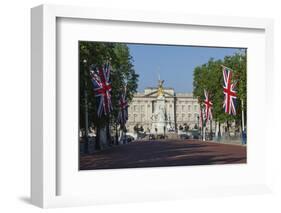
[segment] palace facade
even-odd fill
[[[165,119],[167,123],[167,130],[177,129],[181,126],[188,125],[190,129],[194,129],[195,125],[199,126],[199,116],[200,108],[197,99],[194,98],[192,93],[175,93],[174,88],[163,88],[163,92],[165,100]],[[144,90],[145,91],[140,93],[136,93],[133,98],[132,102],[129,103],[127,128],[128,132],[134,132],[134,126],[142,126],[145,132],[153,132],[152,129],[153,117],[155,110],[155,105],[157,98],[159,94],[159,88],[155,87],[149,87]]]

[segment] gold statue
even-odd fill
[[[158,86],[157,95],[160,96],[164,96],[164,91],[163,86],[164,80],[160,80],[159,78],[158,82]]]

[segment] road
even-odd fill
[[[80,170],[102,169],[125,168],[153,167],[172,166],[201,165],[224,164],[229,164],[246,163],[246,146],[223,144],[212,142],[206,142],[195,140],[160,140],[158,141],[137,141],[122,145],[112,147],[108,149],[96,152],[90,155],[80,155]]]

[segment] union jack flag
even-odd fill
[[[112,87],[111,89],[110,74],[110,66],[108,62],[101,67],[98,67],[94,65],[92,65],[90,71],[91,79],[95,96],[97,99],[97,113],[98,117],[102,117],[102,114],[106,115],[110,113],[112,110],[111,97],[111,93]]]
[[[211,109],[213,105],[213,104],[210,100],[208,94],[209,93],[205,90],[204,89],[205,101],[204,99],[205,108],[206,122],[209,120],[212,120],[212,114]]]
[[[125,94],[123,94],[120,96],[119,103],[119,108],[118,121],[121,125],[124,125],[128,119],[128,103],[126,99]]]
[[[224,66],[223,67],[223,74],[224,84],[223,88],[224,96],[224,102],[223,106],[225,110],[225,113],[236,115],[236,105],[237,93],[235,90],[235,84],[230,82],[232,81],[232,70]]]

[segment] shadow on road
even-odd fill
[[[100,169],[129,168],[152,167],[175,166],[202,165],[223,164],[246,163],[246,148],[241,146],[237,146],[213,143],[209,143],[197,141],[170,141],[140,141],[120,146],[118,146],[89,155],[84,155],[80,156],[80,170]]]

